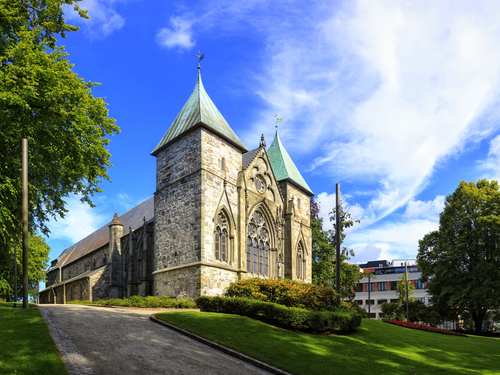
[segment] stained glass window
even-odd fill
[[[269,262],[270,240],[269,229],[264,217],[260,211],[256,211],[252,216],[247,229],[248,236],[247,243],[247,271],[264,276],[269,276]]]

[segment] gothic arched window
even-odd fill
[[[269,228],[261,212],[257,211],[251,217],[248,227],[247,248],[247,271],[264,276],[269,276],[269,262],[270,240]]]
[[[297,250],[297,262],[296,273],[297,279],[302,280],[304,279],[304,264],[303,266],[304,254],[303,249],[302,242],[299,242]]]
[[[228,221],[225,215],[222,212],[217,215],[216,221],[215,234],[215,259],[224,262],[228,262],[228,256],[229,232]]]

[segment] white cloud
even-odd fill
[[[83,27],[86,32],[94,37],[105,37],[124,26],[125,22],[124,18],[114,9],[115,4],[121,1],[88,0],[85,0],[77,4],[83,9],[88,11],[87,15],[91,18],[87,19],[83,19],[75,12],[71,6],[65,5],[63,6],[66,18],[68,23],[77,25]]]
[[[413,197],[408,203],[403,217],[410,218],[432,218],[436,219],[443,210],[444,206],[445,196],[439,195],[432,201],[425,201],[415,200]]]
[[[87,204],[82,203],[78,196],[72,196],[67,201],[67,205],[66,207],[68,211],[64,219],[59,219],[58,221],[52,220],[48,223],[48,227],[50,230],[50,239],[67,239],[74,243],[84,238],[99,228],[107,221],[111,221],[112,216],[106,215],[98,214],[96,210],[92,208]]]
[[[481,170],[485,171],[487,174],[485,177],[489,180],[493,180],[500,181],[500,135],[494,138],[490,141],[490,145],[488,155],[486,159],[478,161],[479,166]]]
[[[188,49],[192,48],[196,43],[192,40],[193,36],[193,32],[192,29],[193,21],[186,18],[180,17],[170,17],[171,28],[163,28],[157,33],[156,38],[158,44],[163,47],[168,48],[173,48],[177,47],[181,48]]]

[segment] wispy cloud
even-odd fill
[[[74,243],[84,238],[99,228],[107,222],[111,221],[112,216],[100,214],[94,209],[89,206],[81,202],[78,196],[73,196],[67,199],[67,205],[66,207],[68,211],[64,219],[59,219],[58,221],[52,220],[49,222],[48,226],[51,232],[50,235],[50,239],[65,239]]]
[[[162,47],[166,48],[170,48],[190,49],[195,45],[195,41],[193,41],[193,29],[192,31],[193,21],[186,17],[175,16],[170,18],[171,27],[163,28],[157,33],[156,38],[157,43]]]
[[[93,37],[105,37],[124,26],[125,20],[118,12],[115,8],[117,3],[125,2],[113,0],[109,1],[101,0],[86,0],[79,3],[80,8],[88,11],[87,15],[91,18],[89,19],[83,19],[75,12],[71,6],[64,5],[65,17],[70,24],[75,24],[83,28],[85,32]]]
[[[406,218],[424,218],[437,220],[439,213],[443,211],[444,205],[445,197],[439,194],[434,200],[430,201],[422,201],[411,198],[407,204],[405,212],[403,216]]]

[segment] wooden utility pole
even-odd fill
[[[17,245],[14,245],[14,275],[15,281],[14,279],[15,285],[15,302],[18,302],[18,294],[17,275]]]
[[[23,308],[28,308],[28,140],[25,138],[22,139],[22,231],[23,239],[22,237],[23,255]]]

